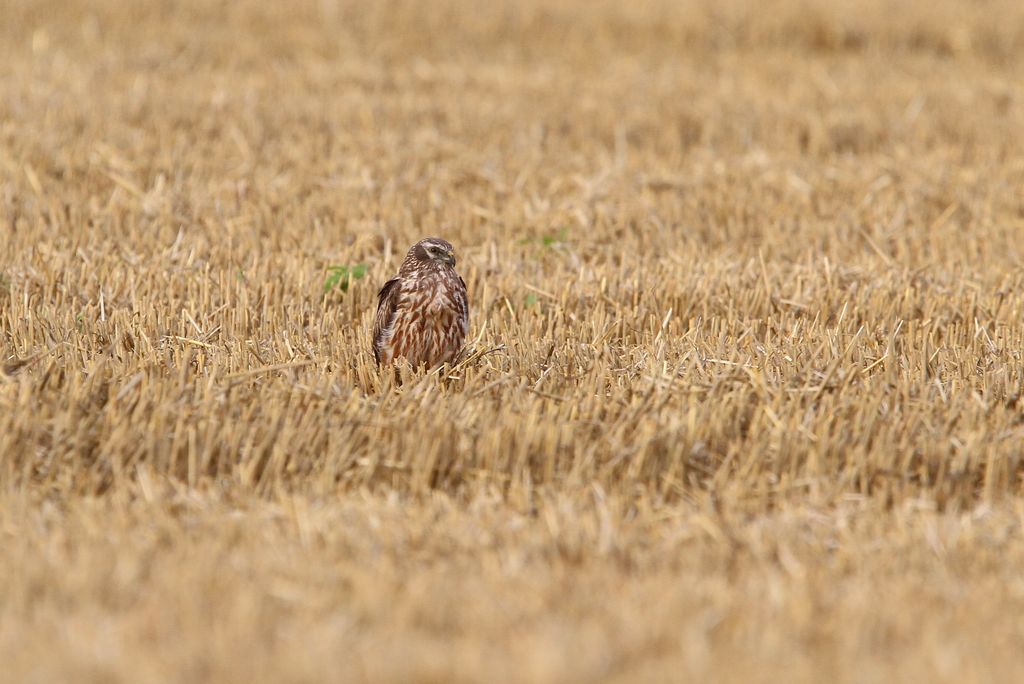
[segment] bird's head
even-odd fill
[[[445,240],[438,238],[427,238],[418,242],[411,248],[410,253],[417,261],[454,267],[456,263],[453,246]]]

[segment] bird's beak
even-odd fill
[[[451,250],[446,253],[445,261],[451,266],[455,266],[456,262],[456,259],[454,250]]]

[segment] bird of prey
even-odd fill
[[[413,245],[408,252],[396,276],[386,282],[380,291],[372,338],[373,354],[378,365],[392,365],[400,359],[405,359],[414,367],[435,368],[445,363],[452,363],[458,358],[468,332],[469,310],[467,289],[464,281],[455,270],[454,248],[448,241],[438,238],[426,238]]]

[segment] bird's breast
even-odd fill
[[[435,287],[431,293],[427,296],[425,309],[428,314],[436,315],[448,310],[453,306],[448,295],[443,288]]]

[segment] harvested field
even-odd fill
[[[1024,6],[1014,0],[909,2],[586,0],[301,1],[296,3],[0,0],[0,661],[9,682],[137,682],[1014,681],[1024,677],[1024,359]],[[454,242],[471,299],[471,355],[461,366],[395,383],[375,367],[368,340],[378,290],[415,240],[430,234]]]

